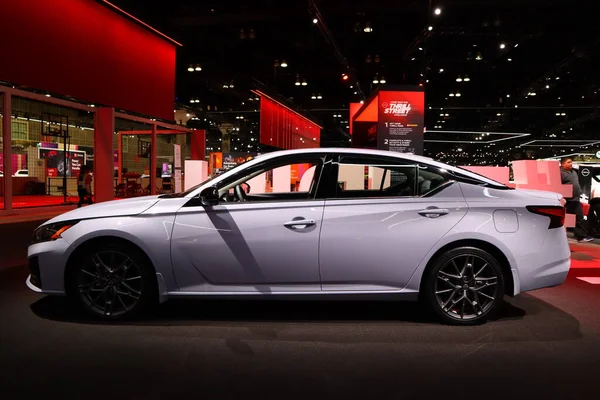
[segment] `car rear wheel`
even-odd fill
[[[425,292],[428,303],[443,322],[455,325],[473,325],[485,322],[497,312],[502,303],[504,294],[504,279],[501,266],[495,258],[487,252],[474,247],[460,247],[448,251],[436,260],[433,267],[425,278]]]
[[[103,245],[99,248],[88,248],[82,256],[78,258],[78,262],[71,275],[71,294],[75,296],[80,306],[96,317],[112,320],[128,319],[138,315],[149,308],[155,300],[156,292],[156,279],[152,269],[144,255],[140,252],[118,243]]]

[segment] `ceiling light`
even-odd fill
[[[319,95],[318,94],[317,99],[322,99],[322,97],[323,96]]]
[[[307,81],[305,80],[302,81],[302,86],[307,86]]]
[[[460,75],[456,78],[456,82],[462,82],[463,81]]]
[[[380,81],[381,84],[385,84],[386,82],[385,78],[383,76]]]
[[[507,94],[506,97],[509,98],[510,98],[510,94]]]
[[[442,68],[440,68],[439,72],[442,73],[444,72],[444,69]]]
[[[342,73],[342,80],[346,81],[346,80],[350,79],[349,78],[348,74],[344,73],[343,75]]]
[[[202,69],[200,65],[196,65],[195,70],[196,71],[202,71]]]
[[[435,15],[440,15],[442,11],[441,8],[440,9],[439,7],[435,9],[434,12]]]
[[[463,80],[465,82],[469,82],[470,80],[470,79],[466,74]]]
[[[457,97],[461,97],[461,93],[459,92],[458,92],[454,95]]]
[[[512,58],[510,58],[506,59],[510,62],[512,61]]]
[[[316,95],[313,94],[311,97],[311,99],[314,99],[312,100],[316,99]]]
[[[190,65],[187,70],[190,72],[193,72],[194,71],[194,67],[191,65]]]
[[[503,49],[507,46],[503,43],[500,44],[500,49]]]
[[[364,29],[364,32],[369,33],[371,33],[373,30],[370,24],[371,23],[367,23]]]
[[[376,77],[373,81],[373,84],[379,84],[379,82],[377,78]]]
[[[360,104],[364,104],[364,100],[362,100],[361,99]]]
[[[454,93],[450,93],[449,95],[450,97],[454,97]]]
[[[318,19],[317,18],[313,18],[313,22],[312,20],[313,24],[317,24],[318,23]]]
[[[551,87],[548,85],[546,85],[546,89],[549,89]]]
[[[423,51],[423,48],[421,47],[417,48],[420,50],[418,51]]]
[[[300,86],[301,85],[300,81],[296,81],[295,84],[295,86]]]
[[[283,60],[280,66],[283,68],[286,68],[288,65],[286,61],[284,60]]]
[[[428,28],[429,31],[432,31],[433,29],[432,25],[431,27],[430,25]]]
[[[477,61],[478,59],[478,61],[483,59],[483,58],[480,52],[477,52],[477,54],[475,58]]]

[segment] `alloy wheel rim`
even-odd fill
[[[454,319],[465,321],[476,319],[487,313],[497,300],[499,292],[498,288],[499,278],[496,269],[492,267],[488,261],[474,254],[463,254],[454,257],[445,263],[438,271],[434,285],[434,291],[437,303],[445,314]]]
[[[94,253],[86,264],[78,271],[77,280],[77,286],[79,294],[87,307],[94,312],[107,317],[123,315],[135,307],[138,303],[142,293],[143,278],[139,266],[127,255],[118,251],[110,250]]]

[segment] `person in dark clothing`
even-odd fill
[[[572,161],[571,157],[565,157],[561,159],[561,165],[560,169],[561,173],[561,180],[563,184],[571,184],[573,188],[573,193],[571,198],[565,198],[566,202],[565,206],[567,213],[576,215],[576,225],[574,231],[575,238],[580,242],[588,242],[594,239],[588,235],[583,213],[583,209],[580,201],[581,191],[577,172],[573,170]]]
[[[92,178],[90,173],[91,171],[89,167],[84,165],[81,168],[77,181],[78,185],[77,189],[79,197],[79,201],[77,207],[81,207],[84,203],[93,204],[92,197],[92,193],[91,186]]]

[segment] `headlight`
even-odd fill
[[[56,240],[61,238],[61,234],[76,224],[79,221],[65,221],[57,223],[44,225],[39,227],[34,231],[33,236],[32,244],[43,242]]]

